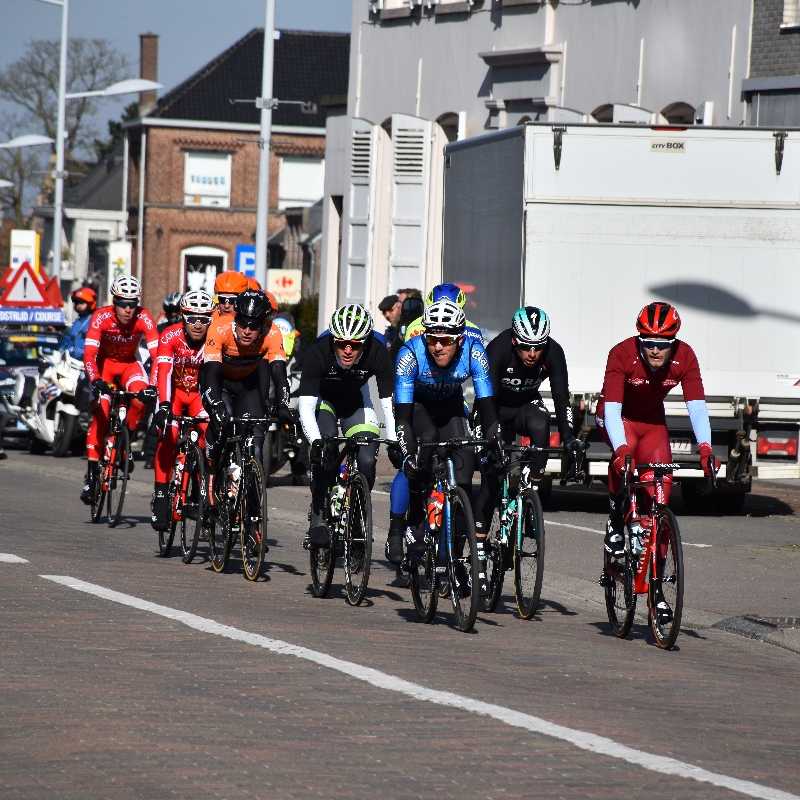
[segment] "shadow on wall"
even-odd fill
[[[653,296],[675,303],[680,308],[681,306],[700,309],[727,316],[746,317],[762,316],[800,324],[800,315],[764,308],[753,307],[748,301],[728,291],[709,284],[690,282],[659,284],[648,288]]]

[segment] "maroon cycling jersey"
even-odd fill
[[[99,378],[103,363],[107,360],[124,363],[132,363],[137,361],[139,343],[143,337],[154,361],[158,344],[158,334],[156,325],[149,311],[139,306],[129,325],[121,326],[112,305],[99,308],[93,312],[86,337],[84,355],[86,377],[90,382]]]
[[[172,400],[173,389],[181,389],[188,393],[199,392],[199,372],[204,360],[204,342],[194,346],[188,341],[184,329],[183,323],[176,323],[164,329],[161,334],[156,357],[156,368],[159,402],[163,403]]]
[[[662,368],[654,371],[646,364],[640,352],[638,337],[631,337],[614,346],[609,353],[600,402],[597,409],[597,417],[604,418],[604,402],[622,402],[622,416],[629,420],[656,424],[665,422],[664,398],[676,386],[681,385],[685,401],[704,400],[705,396],[699,365],[695,353],[689,345],[676,339],[670,358]]]

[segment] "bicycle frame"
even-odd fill
[[[171,482],[178,487],[171,512],[173,521],[178,522],[182,519],[181,507],[186,498],[189,486],[190,475],[185,469],[187,443],[197,444],[201,435],[200,426],[207,422],[193,417],[178,416],[171,420],[178,423],[178,432],[176,452]],[[181,503],[177,503],[177,498],[181,498]]]
[[[117,459],[117,436],[126,420],[128,411],[127,403],[137,397],[137,393],[133,393],[122,390],[115,390],[111,398],[111,404],[109,412],[109,427],[105,438],[102,463],[102,471],[100,477],[102,490],[107,490],[109,482],[114,480],[113,467]]]

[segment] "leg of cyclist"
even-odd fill
[[[141,362],[135,362],[127,365],[119,377],[122,388],[129,392],[135,393],[147,388],[149,384],[148,377]],[[129,405],[126,421],[132,443],[136,436],[138,426],[146,411],[145,403],[137,399],[132,399]],[[134,465],[133,454],[129,451],[129,473],[133,471]]]
[[[169,525],[170,510],[169,506],[168,485],[172,475],[177,446],[178,424],[173,421],[159,436],[155,454],[154,467],[154,476],[155,480],[153,500],[153,512],[151,521],[152,527],[156,530],[166,530]],[[173,416],[179,416],[187,412],[187,395],[177,388],[174,391],[171,406],[171,412]]]
[[[369,439],[378,438],[380,432],[378,419],[372,407],[363,407],[346,417],[341,419],[341,425],[345,437],[357,436]],[[377,444],[359,447],[357,457],[358,469],[366,477],[370,490],[374,487],[376,473],[376,464],[378,448]]]
[[[624,538],[623,527],[625,510],[621,490],[623,465],[615,464],[613,457],[608,470],[609,502],[609,515],[604,543],[605,551],[616,558],[620,558],[624,552]],[[635,457],[639,439],[638,431],[635,426],[631,424],[629,420],[623,419],[626,441]],[[614,450],[610,442],[606,434],[606,441]],[[632,466],[636,466],[634,461]]]
[[[336,478],[336,465],[330,457],[327,448],[323,448],[322,463],[312,465],[311,490],[312,496],[309,517],[309,529],[303,545],[324,546],[329,544],[330,531],[324,521],[324,509],[328,489]],[[320,400],[317,406],[316,419],[322,437],[328,437],[337,436],[339,428],[337,415],[335,410],[328,402]]]

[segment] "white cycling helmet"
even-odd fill
[[[422,323],[426,332],[434,333],[438,332],[454,334],[460,334],[464,332],[466,323],[466,318],[461,306],[449,299],[444,298],[429,305],[424,311]]]
[[[180,305],[180,309],[183,314],[200,314],[211,315],[214,305],[212,296],[204,290],[194,290],[185,293],[181,299]]]
[[[141,285],[138,279],[129,275],[123,275],[114,280],[110,292],[113,297],[128,300],[139,300],[141,297]]]
[[[515,313],[512,322],[512,335],[520,344],[538,346],[546,343],[550,334],[550,320],[546,312],[538,307],[528,306],[519,308]]]
[[[357,341],[365,340],[373,330],[373,321],[371,315],[365,307],[359,304],[348,304],[338,308],[331,317],[329,330],[334,339]]]

